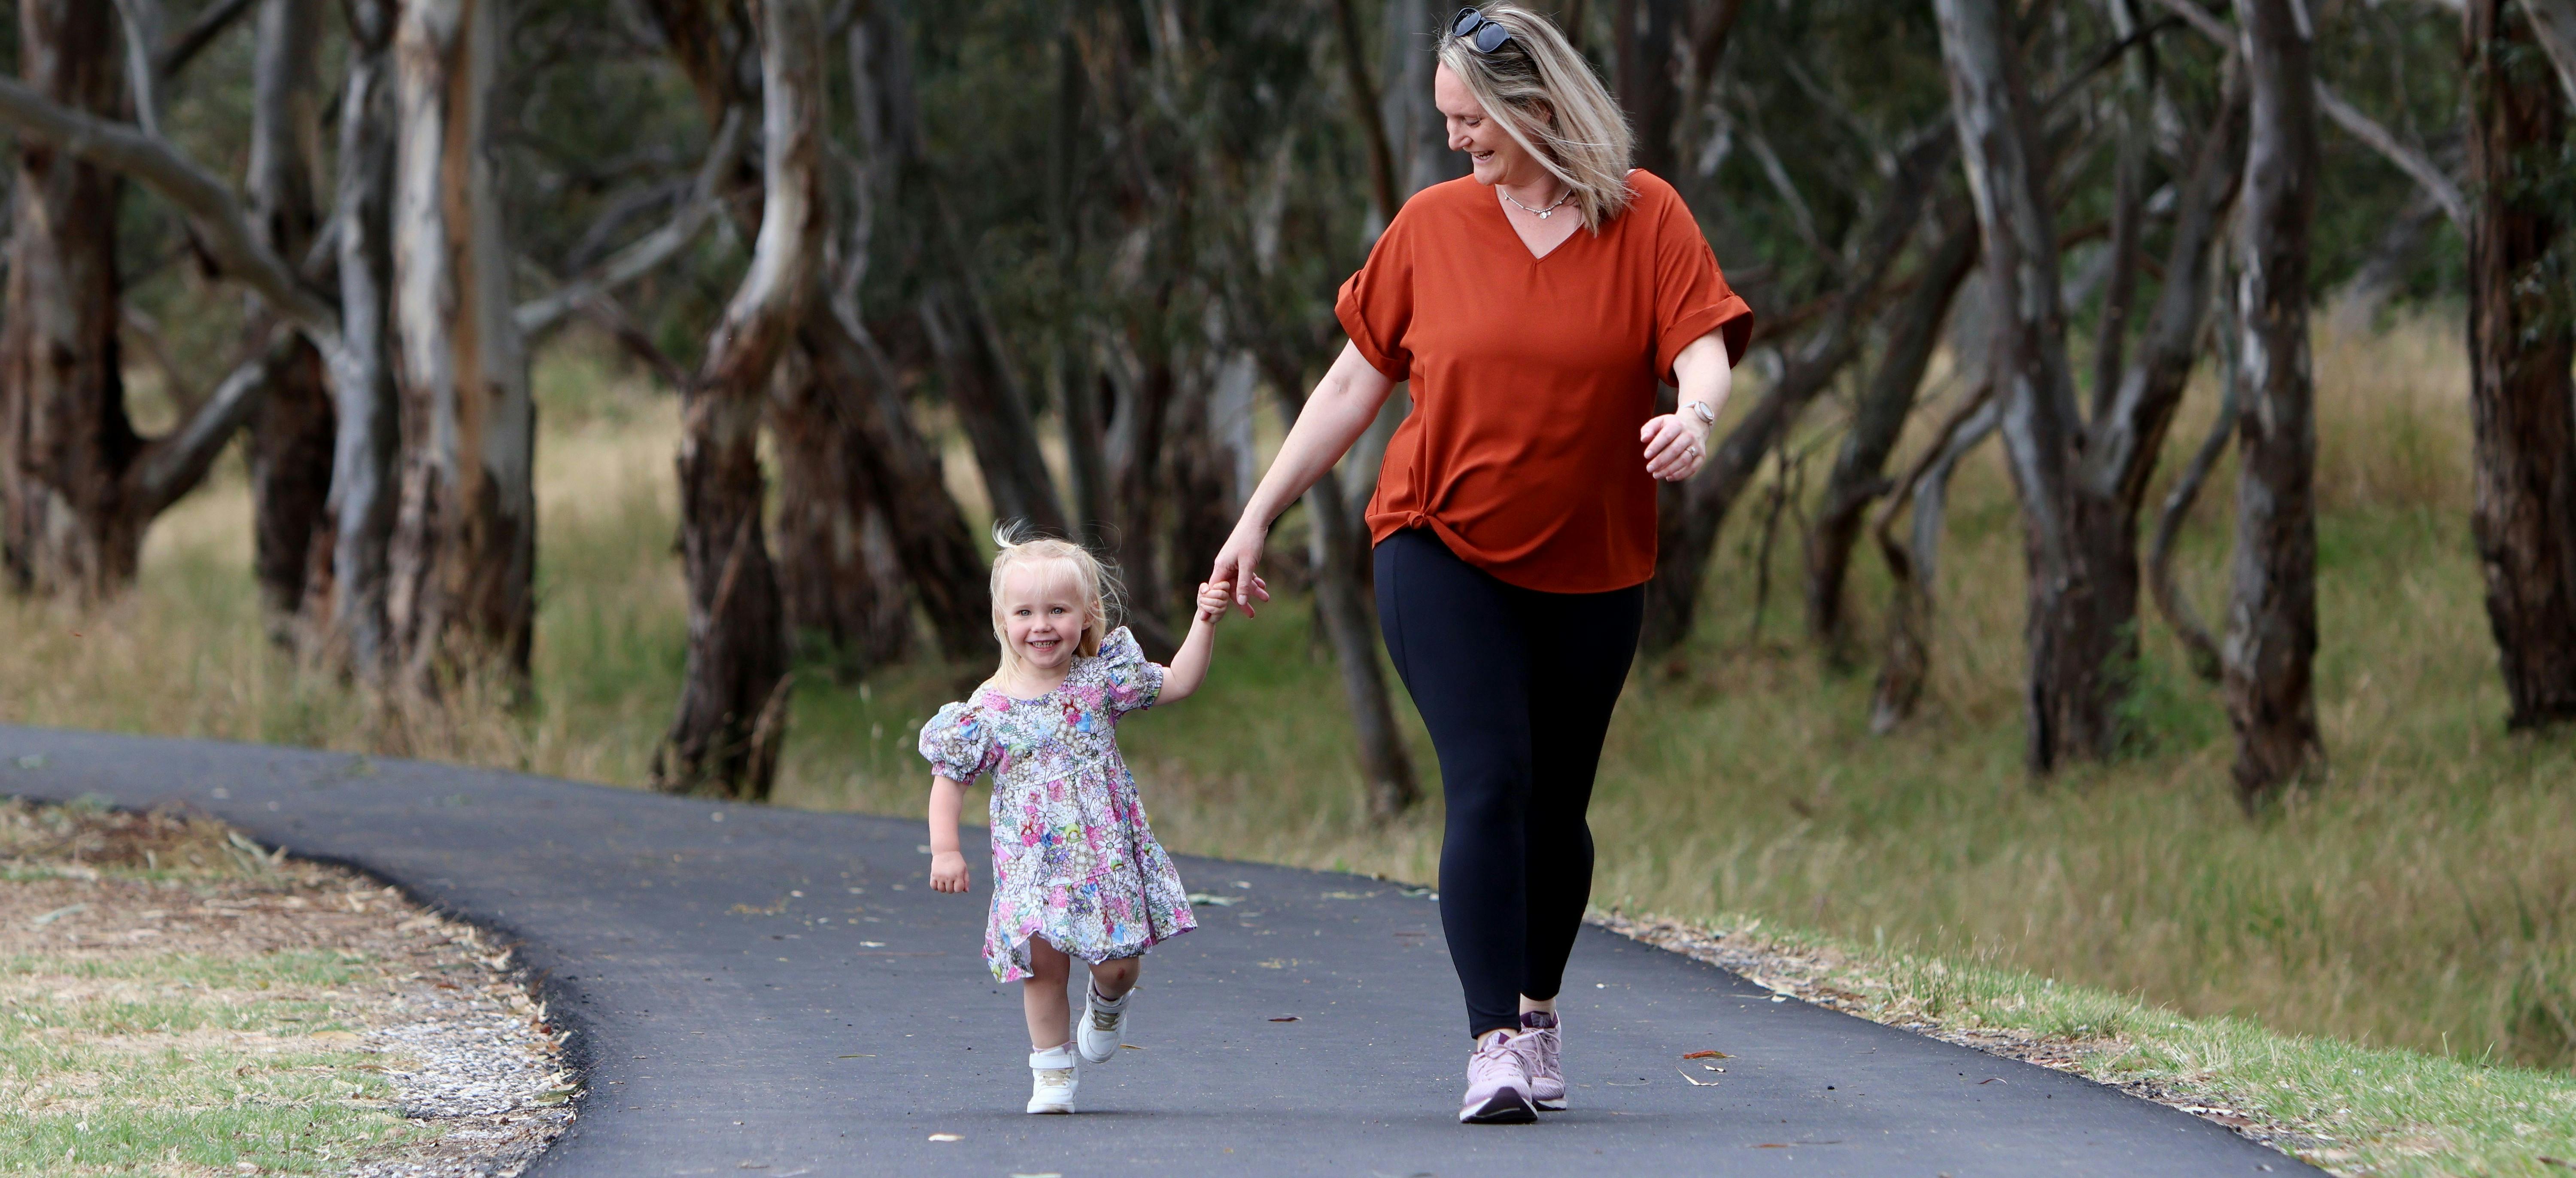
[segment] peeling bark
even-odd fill
[[[2566,252],[2567,213],[2534,185],[2568,135],[2566,107],[2530,61],[2531,28],[2508,18],[2503,0],[2468,0],[2465,22],[2465,50],[2470,87],[2470,164],[2478,195],[2470,226],[2469,319],[2475,493],[2472,524],[2485,582],[2487,611],[2510,703],[2509,727],[2526,730],[2576,720],[2576,384],[2569,373],[2576,342],[2566,317],[2566,292],[2549,268]]]
[[[2046,775],[2067,757],[2098,759],[2110,753],[2116,738],[2116,709],[2134,652],[2135,551],[2121,548],[2119,518],[2108,496],[2088,492],[2077,473],[2085,433],[2066,354],[2066,321],[2058,283],[2059,245],[2046,193],[2040,141],[2006,9],[1996,0],[1936,0],[1956,124],[1985,241],[1986,270],[1996,285],[1999,328],[1994,376],[2010,468],[2024,521],[2028,593],[2025,763],[2034,775]]]
[[[396,652],[388,630],[391,548],[397,514],[400,404],[394,371],[392,214],[396,117],[390,52],[396,0],[343,0],[352,41],[341,99],[335,204],[340,346],[329,350],[335,423],[329,506],[328,565],[317,568],[308,599],[319,604],[305,636],[317,657],[346,664],[363,683],[384,685]]]
[[[402,447],[400,504],[392,544],[388,620],[404,679],[414,691],[433,691],[443,676],[486,665],[523,682],[532,639],[535,508],[532,483],[534,418],[527,359],[513,317],[509,259],[487,130],[504,0],[410,0],[402,9],[393,44],[398,131],[392,239]]]
[[[682,392],[683,433],[678,463],[681,503],[680,545],[688,584],[689,644],[677,713],[653,764],[654,786],[662,790],[766,800],[774,778],[789,690],[783,607],[762,521],[765,487],[756,443],[771,376],[819,285],[817,257],[825,223],[819,163],[823,130],[822,18],[815,0],[764,0],[759,12],[763,121],[763,212],[750,266],[711,337],[695,380]]]
[[[2228,624],[2221,655],[2226,699],[2238,746],[2232,776],[2248,805],[2295,780],[2323,758],[2313,699],[2312,668],[2316,645],[2313,390],[2308,344],[2308,272],[2319,155],[2312,33],[2295,0],[2236,0],[2252,89],[2240,288],[2240,470]]]

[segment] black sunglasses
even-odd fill
[[[1475,8],[1465,8],[1460,10],[1452,29],[1452,36],[1469,39],[1473,48],[1484,54],[1494,53],[1511,41],[1511,34],[1504,26],[1486,18]]]

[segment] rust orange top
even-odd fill
[[[1740,357],[1751,332],[1751,310],[1728,286],[1691,212],[1668,182],[1639,169],[1629,176],[1636,198],[1596,235],[1580,230],[1543,257],[1532,257],[1489,188],[1465,177],[1425,189],[1408,200],[1338,297],[1337,317],[1362,356],[1392,380],[1409,381],[1413,407],[1390,443],[1366,517],[1375,543],[1409,527],[1429,527],[1459,557],[1510,584],[1543,592],[1586,593],[1626,588],[1651,578],[1657,549],[1656,484],[1645,468],[1639,430],[1655,413],[1658,381],[1673,383],[1672,363],[1684,346],[1720,330],[1731,360]]]

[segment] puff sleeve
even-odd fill
[[[1167,669],[1146,659],[1129,629],[1121,626],[1103,641],[1095,666],[1103,689],[1104,702],[1113,713],[1121,714],[1150,707],[1159,699]]]
[[[992,727],[986,722],[979,708],[968,702],[946,704],[919,732],[918,751],[930,763],[935,773],[962,784],[972,782],[978,775],[998,768],[1000,746]]]

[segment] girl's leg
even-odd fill
[[[1140,978],[1142,957],[1128,957],[1090,964],[1089,969],[1092,988],[1103,998],[1114,1002],[1130,991]]]
[[[1032,976],[1023,982],[1024,1012],[1033,1052],[1042,1052],[1067,1043],[1071,1017],[1067,991],[1070,968],[1070,958],[1041,937],[1033,937],[1029,942]]]
[[[1380,621],[1389,651],[1433,739],[1441,767],[1447,817],[1439,880],[1443,931],[1465,993],[1470,1036],[1519,1027],[1515,996],[1526,975],[1525,847],[1532,768],[1527,698],[1531,677],[1519,626],[1508,603],[1508,587],[1459,559],[1429,531],[1410,529],[1377,545],[1375,572]]]
[[[1529,823],[1534,835],[1526,845],[1525,872],[1528,887],[1525,975],[1521,981],[1522,1010],[1553,1010],[1566,963],[1587,905],[1595,854],[1586,815],[1607,727],[1629,671],[1642,620],[1643,586],[1608,593],[1576,595],[1526,595],[1524,631],[1531,639],[1532,781]]]

